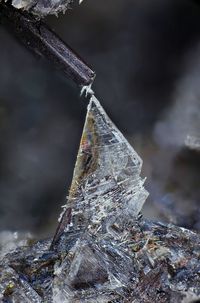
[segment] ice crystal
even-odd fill
[[[73,176],[72,184],[70,190],[65,212],[60,225],[62,230],[62,222],[67,221],[70,213],[70,220],[75,228],[83,229],[87,228],[93,233],[99,232],[103,229],[110,233],[114,232],[111,227],[116,221],[130,221],[140,212],[148,194],[143,186],[144,181],[140,177],[142,161],[138,155],[109,118],[94,95],[92,96],[89,105],[85,124]]]
[[[140,176],[142,161],[124,137],[108,117],[96,98],[92,95],[88,110],[87,115],[67,202],[58,227],[53,240],[41,241],[31,246],[18,248],[0,259],[0,302],[27,302],[38,303],[42,302],[71,303],[152,303],[156,302],[165,303],[176,303],[187,302],[200,299],[200,282],[199,278],[200,264],[199,260],[200,250],[200,236],[186,229],[160,223],[153,223],[144,219],[139,214],[147,195]]]

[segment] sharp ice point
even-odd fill
[[[65,211],[60,223],[57,234],[61,235],[63,230],[69,223],[68,218],[69,208],[71,208],[73,228],[89,229],[91,233],[95,234],[101,230],[104,223],[109,234],[111,231],[110,226],[116,221],[130,221],[138,215],[142,208],[148,194],[143,186],[144,180],[140,177],[142,161],[133,148],[114,124],[107,115],[97,98],[92,94],[88,105],[87,114],[81,140],[68,198]],[[84,88],[84,90],[90,91],[91,87]],[[81,222],[77,227],[77,220]]]

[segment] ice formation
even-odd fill
[[[135,151],[111,121],[94,95],[92,96],[89,105],[85,124],[76,163],[72,182],[65,211],[58,232],[58,236],[62,230],[63,222],[67,222],[70,212],[70,224],[81,230],[81,225],[85,231],[86,227],[93,233],[101,232],[104,228],[106,232],[112,232],[112,226],[117,220],[118,222],[131,221],[133,217],[136,217],[142,208],[148,194],[143,186],[144,181],[140,177],[142,161]]]
[[[200,299],[200,281],[199,277],[200,265],[199,259],[200,253],[200,236],[188,230],[170,225],[149,222],[141,217],[140,212],[147,195],[140,176],[142,161],[134,150],[108,117],[99,102],[92,96],[90,101],[71,186],[65,208],[53,240],[41,241],[31,246],[21,247],[0,258],[0,302],[20,302],[29,303],[52,302],[61,303],[151,303],[157,302],[162,303],[181,303]]]

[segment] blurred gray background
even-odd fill
[[[144,161],[143,176],[147,176],[146,187],[150,193],[144,209],[144,214],[149,218],[162,220],[195,229],[200,229],[199,221],[200,215],[199,207],[200,191],[200,154],[199,150],[200,126],[200,8],[194,0],[85,0],[83,4],[57,17],[49,17],[45,20],[66,42],[82,56],[96,72],[97,76],[93,87],[99,99],[111,118],[132,144]],[[79,96],[79,90],[61,73],[57,71],[49,64],[35,57],[21,45],[0,25],[0,182],[0,230],[19,230],[30,231],[38,235],[51,235],[57,223],[57,218],[60,212],[60,206],[64,204],[70,183],[86,110],[87,102]]]

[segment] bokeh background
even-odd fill
[[[93,87],[97,96],[112,119],[129,140],[144,161],[142,175],[147,176],[146,187],[150,194],[143,211],[144,215],[154,220],[160,220],[199,230],[200,212],[199,206],[200,194],[200,8],[198,1],[186,0],[84,0],[81,6],[75,5],[74,10],[69,10],[58,18],[49,16],[46,21],[62,38],[66,42],[82,56],[96,72],[97,76]],[[87,103],[84,99],[79,97],[79,90],[61,72],[57,71],[49,64],[35,57],[0,25],[0,230],[23,231],[30,231],[39,237],[52,235],[57,223],[61,205],[65,204],[65,200],[71,179],[86,111]]]

